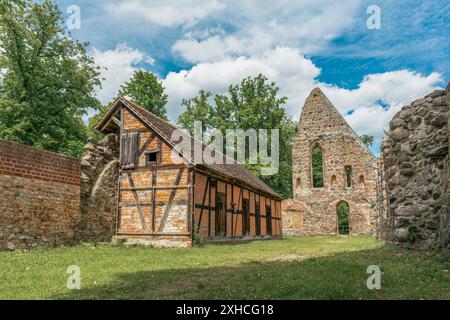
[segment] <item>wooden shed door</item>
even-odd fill
[[[258,202],[256,202],[255,207],[255,219],[256,235],[259,236],[261,235],[261,220],[260,207],[260,203]]]
[[[249,235],[250,233],[250,221],[249,204],[249,200],[245,199],[243,199],[243,235]]]
[[[266,207],[266,235],[270,236],[271,234],[272,236],[272,215],[271,208],[268,204]]]
[[[224,198],[225,198],[224,194],[217,193],[216,207],[216,211],[215,228],[215,236],[220,238],[226,236],[226,232],[227,228],[226,223],[226,213],[225,202]]]

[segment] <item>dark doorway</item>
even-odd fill
[[[226,216],[225,199],[225,195],[223,194],[218,193],[217,195],[216,204],[216,209],[215,230],[215,236],[219,238],[227,236],[226,235],[227,226],[226,223]]]
[[[261,235],[261,219],[260,204],[261,203],[257,202],[255,204],[255,219],[256,235],[259,236]]]
[[[338,231],[340,235],[348,235],[350,231],[349,228],[349,206],[347,202],[343,201],[342,201],[337,205],[338,225]]]
[[[267,236],[271,236],[272,234],[272,217],[271,206],[267,205],[266,208],[266,234]]]
[[[243,235],[245,236],[250,234],[250,221],[249,204],[249,200],[247,199],[243,199],[243,219],[242,223],[243,229]]]

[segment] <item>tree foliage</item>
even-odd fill
[[[369,148],[373,146],[375,138],[373,137],[375,136],[367,135],[362,135],[360,138],[363,143]]]
[[[165,89],[154,74],[141,70],[137,70],[134,74],[132,78],[122,86],[118,95],[131,97],[130,98],[135,102],[144,108],[161,118],[167,120],[166,109],[168,98],[167,94],[165,94]]]
[[[340,234],[348,234],[349,228],[349,221],[348,217],[349,213],[349,207],[347,203],[343,201],[338,204],[337,209],[338,221],[338,225]]]
[[[241,129],[245,130],[252,129],[278,129],[280,136],[280,166],[277,174],[269,177],[260,175],[260,165],[246,164],[248,168],[281,195],[287,197],[292,196],[292,173],[291,169],[292,159],[291,149],[296,123],[288,117],[282,106],[286,101],[287,97],[278,97],[279,88],[273,83],[268,83],[268,79],[261,74],[253,78],[249,77],[242,80],[240,84],[230,85],[227,94],[214,96],[209,92],[201,90],[196,98],[182,100],[182,105],[186,107],[186,111],[181,114],[178,119],[178,124],[192,133],[194,121],[202,121],[203,130],[218,129],[225,135],[226,129]]]
[[[323,164],[323,152],[319,144],[316,144],[312,150],[312,161],[313,183],[313,187],[317,188],[321,188],[324,187],[324,183]]]
[[[30,0],[11,0],[0,2],[0,68],[4,73],[0,90],[0,138],[74,156],[80,156],[86,137],[86,130],[81,117],[87,113],[88,108],[99,108],[99,103],[93,96],[94,90],[100,86],[99,72],[91,57],[86,54],[86,44],[72,40],[63,27],[62,13],[52,1],[45,0],[40,3]]]

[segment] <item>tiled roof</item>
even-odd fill
[[[190,138],[193,146],[191,155],[182,154],[188,158],[193,165],[200,168],[202,167],[219,175],[227,177],[249,187],[250,188],[272,196],[276,198],[282,198],[260,179],[254,175],[247,169],[243,165],[233,161],[233,164],[226,163],[227,156],[220,154],[224,159],[223,164],[214,164],[196,163],[193,154],[199,147],[202,148],[202,152],[207,146],[197,141],[192,137],[185,133],[186,137]],[[119,97],[117,100],[121,102],[130,109],[168,142],[174,146],[180,142],[172,140],[172,133],[180,128],[158,117],[154,114],[141,107],[135,103],[123,97]],[[108,116],[108,111],[104,117],[99,123],[103,122],[104,118]],[[114,102],[112,109],[116,104]]]

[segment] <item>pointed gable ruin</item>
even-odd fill
[[[368,234],[374,233],[374,222],[376,214],[377,159],[363,143],[338,111],[319,88],[315,88],[310,94],[302,111],[296,135],[293,142],[292,158],[293,182],[293,198],[283,201],[283,232],[288,235]]]

